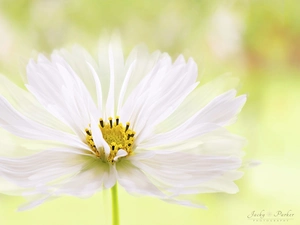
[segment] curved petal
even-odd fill
[[[47,201],[57,198],[53,196],[48,194],[44,194],[46,195],[36,195],[33,197],[29,198],[29,201],[26,203],[22,205],[18,208],[18,212],[20,212],[32,209],[46,202]]]
[[[31,60],[27,66],[28,82],[27,88],[47,110],[59,119],[71,127],[83,141],[85,137],[84,130],[89,122],[89,114],[97,114],[97,109],[88,91],[83,83],[77,75],[64,59],[58,55],[52,54],[52,62],[51,62],[41,55],[38,59],[38,63],[36,64]]]
[[[98,57],[99,59],[99,67],[102,70],[99,72],[99,76],[101,83],[110,84],[103,86],[103,96],[105,108],[105,113],[104,117],[107,118],[111,116],[115,116],[117,106],[121,88],[125,77],[126,72],[125,69],[123,53],[120,39],[118,34],[114,34],[110,39],[106,36],[100,40]]]
[[[46,126],[64,131],[69,132],[72,130],[68,127],[43,108],[39,102],[35,99],[33,95],[27,91],[19,87],[12,82],[6,77],[0,74],[0,93],[4,98],[9,99],[11,104],[22,114],[30,119],[35,121]]]
[[[197,67],[194,61],[190,59],[187,64],[181,60],[176,61],[172,66],[170,58],[166,53],[165,56],[160,59],[153,69],[138,85],[126,101],[121,111],[121,118],[125,115],[133,124],[133,128],[137,134],[136,142],[137,144],[146,137],[151,134],[151,132],[155,126],[168,117],[182,102],[186,97],[198,84],[194,82],[197,76]]]
[[[217,97],[208,104],[193,116],[185,122],[176,128],[170,131],[163,133],[157,134],[148,139],[143,141],[138,147],[145,148],[153,147],[161,145],[168,145],[173,143],[177,143],[181,141],[185,141],[212,131],[229,124],[235,119],[235,117],[239,112],[244,104],[246,100],[246,96],[244,95],[235,98],[236,90],[231,90]]]
[[[48,189],[48,184],[62,177],[64,177],[78,173],[85,165],[85,156],[61,152],[45,151],[29,156],[18,158],[12,158],[0,157],[0,173],[1,177],[2,177],[10,182],[19,186],[22,188],[30,188],[34,189],[38,192],[42,192]]]
[[[94,141],[97,148],[99,148],[103,147],[106,155],[109,155],[110,151],[110,147],[109,146],[103,138],[101,131],[99,128],[98,123],[93,120],[91,122],[91,129],[93,136]]]
[[[133,155],[130,159],[132,163],[150,177],[155,180],[160,188],[169,191],[172,195],[191,194],[195,194],[205,192],[212,192],[219,191],[231,193],[236,192],[236,186],[232,181],[239,178],[241,174],[235,170],[241,166],[241,160],[239,157],[229,156],[213,156],[180,152],[175,152],[161,151],[155,151],[150,155],[146,153],[143,159],[143,153],[140,153],[137,159]],[[233,175],[230,178],[229,174]]]
[[[109,172],[108,164],[103,163],[100,159],[91,159],[86,162],[86,166],[77,174],[66,180],[62,183],[53,186],[56,190],[54,195],[71,195],[79,197],[90,197],[98,191],[102,190],[105,186],[105,182],[106,176]]]
[[[127,160],[123,160],[116,164],[117,174],[117,178],[119,183],[125,190],[131,194],[140,194],[144,195],[160,197],[164,197],[165,196],[149,179],[144,173],[132,164]]]
[[[209,82],[200,86],[199,86],[190,93],[173,113],[155,128],[155,132],[161,133],[169,131],[177,127],[186,121],[198,112],[217,96],[231,89],[236,88],[239,82],[238,78],[231,76],[231,74],[224,74]]]
[[[104,175],[104,179],[103,184],[104,182],[104,187],[108,189],[109,188],[111,188],[116,184],[117,180],[117,174],[116,170],[115,165],[109,165],[107,166],[108,170]]]
[[[0,176],[12,184],[12,185],[6,187],[6,193],[11,194],[20,193],[21,190],[23,196],[35,196],[39,197],[22,207],[21,210],[26,210],[41,204],[49,198],[54,198],[63,195],[71,195],[79,197],[87,197],[104,188],[105,182],[109,173],[108,165],[104,163],[99,159],[95,159],[89,156],[80,156],[73,154],[61,152],[46,151],[30,156],[19,158],[0,158]]]
[[[36,140],[46,140],[55,141],[67,144],[67,145],[81,148],[85,149],[89,148],[83,142],[79,140],[79,138],[71,134],[50,128],[29,119],[22,115],[18,112],[9,104],[7,100],[0,96],[0,107],[1,111],[0,116],[0,126],[13,134],[24,138]]]
[[[58,51],[54,51],[53,55],[61,55],[67,62],[72,68],[74,71],[79,77],[87,88],[92,97],[95,102],[97,102],[97,93],[98,89],[96,84],[94,81],[93,74],[95,71],[96,75],[99,71],[98,65],[97,63],[89,53],[83,48],[80,46],[76,45],[69,51],[65,49],[62,49]]]

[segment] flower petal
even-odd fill
[[[168,132],[155,135],[141,143],[139,147],[143,148],[147,148],[162,145],[166,145],[185,141],[212,131],[229,124],[235,119],[235,117],[239,112],[244,104],[246,100],[246,96],[244,95],[235,98],[236,90],[231,90],[217,97],[202,109],[189,119],[185,122],[176,128]]]
[[[238,178],[234,174],[238,174],[240,178],[240,173],[235,171],[237,169],[241,166],[241,161],[239,157],[227,156],[213,156],[180,152],[170,152],[166,151],[151,151],[153,155],[146,154],[143,160],[143,153],[139,154],[137,160],[134,155],[130,159],[133,165],[134,165],[140,169],[150,177],[155,180],[160,188],[166,190],[175,195],[186,194],[193,194],[212,191],[220,191],[232,193],[236,191],[236,185],[231,181]],[[229,179],[229,174],[233,174]]]
[[[107,176],[109,168],[108,165],[97,159],[90,159],[86,164],[83,170],[74,176],[69,179],[64,181],[64,182],[53,187],[57,190],[53,193],[56,195],[71,195],[79,197],[89,197],[96,193],[104,188],[106,176]]]
[[[33,95],[27,91],[24,90],[13,83],[9,79],[2,75],[0,75],[0,93],[4,98],[9,99],[14,108],[15,108],[22,114],[28,118],[46,126],[60,130],[68,132],[72,131],[67,126],[57,119],[40,105],[40,103],[35,99]]]
[[[36,65],[33,61],[30,61],[27,68],[28,78],[28,83],[27,87],[29,90],[48,111],[54,115],[59,119],[71,127],[82,140],[86,139],[84,131],[89,122],[89,114],[97,114],[97,109],[89,93],[84,84],[62,57],[53,53],[51,62],[44,57],[40,56]]]
[[[198,84],[194,82],[197,76],[197,67],[193,60],[190,59],[187,64],[183,63],[179,64],[180,60],[174,65],[164,63],[169,61],[169,55],[164,58],[161,58],[157,65],[156,64],[157,69],[154,68],[150,74],[146,76],[144,80],[139,84],[137,88],[133,91],[134,95],[139,97],[133,100],[132,97],[129,97],[122,110],[128,114],[128,112],[133,111],[130,120],[133,124],[133,129],[137,132],[136,144],[139,144],[146,136],[150,134],[154,127],[170,115],[181,103],[186,97]],[[136,92],[140,92],[140,90],[144,90],[138,96]]]
[[[113,187],[116,184],[117,180],[117,174],[116,170],[115,165],[108,165],[108,171],[104,173],[104,179],[103,184],[104,182],[104,187],[108,189]]]
[[[120,118],[125,120],[121,122],[131,121],[134,126],[135,123],[135,118],[137,118],[139,111],[147,99],[151,94],[156,93],[157,86],[164,77],[164,75],[167,71],[171,64],[171,58],[166,54],[160,56],[159,60],[154,66],[146,75],[135,88],[134,88],[126,99],[124,104],[119,113],[120,114]],[[135,68],[138,68],[138,60],[137,64]],[[135,73],[133,73],[132,78],[134,78]]]
[[[91,123],[91,129],[93,137],[93,139],[97,148],[97,149],[103,147],[106,155],[108,156],[110,152],[110,148],[106,141],[104,140],[100,129],[99,128],[98,123],[94,120],[92,120]]]
[[[7,130],[15,135],[25,138],[35,140],[45,140],[56,141],[67,144],[67,145],[81,148],[85,149],[89,148],[75,136],[61,131],[50,128],[29,119],[22,115],[18,112],[9,104],[7,100],[0,96],[0,107],[1,111],[0,118],[0,126]]]
[[[119,97],[120,96],[120,92],[126,72],[125,69],[123,54],[120,38],[119,38],[118,34],[114,34],[111,38],[105,37],[100,41],[99,46],[99,66],[101,69],[99,76],[101,83],[109,84],[103,88],[103,97],[105,100],[105,117],[106,119],[111,116],[115,116]]]
[[[136,167],[127,160],[123,160],[119,162],[118,162],[116,166],[117,170],[117,178],[119,183],[125,190],[131,194],[140,194],[144,195],[160,197],[164,197],[164,194],[153,184],[152,183],[143,172]]]
[[[19,186],[22,188],[30,188],[38,190],[38,192],[44,191],[47,187],[48,183],[56,180],[61,177],[78,173],[82,169],[86,162],[85,161],[86,156],[82,156],[74,154],[59,152],[54,153],[53,151],[45,151],[29,156],[18,158],[10,158],[0,157],[0,176],[4,178],[10,182]]]
[[[127,151],[123,150],[124,149],[119,149],[115,157],[114,158],[115,163],[117,161],[118,161],[119,158],[124,157],[128,155]]]
[[[172,114],[156,127],[155,131],[159,133],[169,131],[177,127],[186,121],[198,112],[217,96],[233,88],[237,87],[239,80],[235,77],[233,77],[229,74],[225,74],[218,77],[212,81],[198,87],[191,92],[184,100],[181,105],[177,108],[173,114]]]
[[[54,199],[56,198],[48,194],[44,195],[37,195],[30,199],[29,202],[26,203],[22,205],[18,208],[19,213],[20,212],[32,209],[42,204],[47,201],[52,200],[50,199]]]
[[[94,81],[93,74],[95,71],[96,75],[99,70],[98,65],[97,63],[89,53],[83,48],[80,46],[76,45],[69,51],[65,49],[62,49],[58,51],[54,51],[52,55],[59,55],[63,57],[72,68],[74,71],[79,77],[87,88],[96,103],[98,89],[96,84]],[[52,57],[55,62],[56,59]]]

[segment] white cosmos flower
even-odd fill
[[[120,42],[111,40],[108,44],[101,44],[97,61],[83,49],[75,46],[70,52],[65,50],[54,51],[49,59],[39,54],[37,61],[30,60],[27,66],[26,90],[18,87],[1,76],[0,117],[0,126],[21,139],[20,156],[0,156],[0,183],[8,182],[10,186],[1,185],[0,191],[9,194],[20,194],[24,196],[34,196],[34,200],[20,209],[25,210],[36,206],[47,200],[63,195],[69,195],[81,197],[88,197],[103,189],[111,188],[117,183],[130,193],[156,197],[168,202],[197,207],[206,207],[197,202],[189,201],[190,196],[195,194],[213,192],[235,193],[239,190],[233,181],[241,177],[243,173],[237,170],[241,165],[242,148],[244,140],[228,132],[224,127],[234,122],[246,100],[245,94],[236,98],[236,91],[232,89],[222,93],[231,79],[226,77],[198,87],[197,76],[197,66],[191,58],[186,62],[182,55],[173,62],[168,54],[157,51],[149,55],[145,46],[139,46],[133,49],[125,61]],[[33,152],[24,156],[21,152],[29,149]]]

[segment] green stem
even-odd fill
[[[119,225],[119,214],[118,197],[117,184],[114,184],[116,185],[112,188],[111,189],[112,205],[112,225]]]

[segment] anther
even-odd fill
[[[102,128],[104,127],[104,123],[102,118],[100,118],[100,124]]]
[[[110,128],[112,128],[113,124],[112,123],[112,117],[109,117],[108,119],[110,124]]]
[[[86,128],[85,131],[90,137],[91,135],[91,134],[90,130]]]
[[[109,155],[102,155],[102,150],[98,150],[94,140],[93,139],[93,133],[90,125],[84,130],[86,134],[86,142],[90,147],[94,154],[94,155],[103,160],[108,159],[106,160],[112,164],[119,160],[113,160],[117,156],[117,152],[121,149],[127,152],[128,155],[134,151],[132,150],[134,143],[134,139],[135,133],[130,127],[130,122],[127,122],[125,126],[121,123],[119,115],[113,118],[108,116],[107,122],[100,118],[98,125],[102,133],[103,139],[107,142],[110,147],[110,151]]]
[[[132,137],[134,137],[135,134],[133,133],[129,133],[127,137],[127,141],[128,140]]]
[[[130,122],[127,122],[126,125],[125,131],[126,133],[129,128],[130,124]]]
[[[114,142],[111,143],[112,147],[112,151],[113,150],[115,149],[116,143]]]

